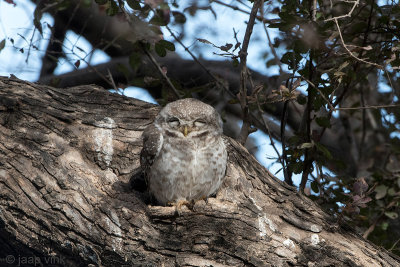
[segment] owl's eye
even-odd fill
[[[180,124],[179,119],[175,118],[177,117],[173,117],[169,119],[167,120],[169,121],[167,121],[170,126],[173,127],[178,127]]]
[[[205,125],[207,123],[203,120],[196,120],[194,123],[195,126],[197,127],[201,127]]]

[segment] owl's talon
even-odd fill
[[[178,215],[179,217],[182,213],[182,206],[186,206],[188,209],[193,211],[194,201],[180,200],[176,202],[168,202],[167,205],[176,207],[175,208],[175,211]]]

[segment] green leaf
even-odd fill
[[[157,43],[166,49],[170,51],[175,51],[175,45],[171,42],[165,40],[161,40]]]
[[[268,26],[268,28],[280,28],[282,26],[287,25],[287,23],[270,23]]]
[[[155,45],[155,50],[157,54],[161,57],[165,57],[167,53],[166,50],[161,44],[157,43]]]
[[[62,1],[57,4],[56,8],[58,12],[61,11],[68,9],[71,5],[71,2],[69,1]],[[84,7],[90,7],[92,3],[92,1],[90,1],[86,0],[82,3]],[[87,2],[91,2],[89,4],[89,6]]]
[[[311,184],[311,188],[315,193],[319,193],[319,186],[317,185],[319,185],[317,181],[313,181]]]
[[[6,39],[3,39],[0,43],[0,51],[4,49],[6,43]]]
[[[129,80],[130,72],[130,71],[127,67],[126,65],[122,64],[117,64],[117,71],[121,72],[124,76],[127,79],[125,80]]]
[[[289,69],[296,69],[300,60],[301,60],[301,55],[297,53],[291,52],[287,52],[282,56],[281,61],[282,63],[287,64]]]
[[[315,97],[314,102],[313,100],[313,105],[315,110],[319,110],[326,102],[322,97]],[[316,90],[315,92],[314,88],[310,88],[309,92],[311,93],[309,94],[315,94]]]
[[[150,51],[151,47],[150,43],[146,42],[140,42],[141,48],[145,50],[146,51]]]
[[[176,11],[172,11],[172,14],[174,17],[175,22],[179,24],[184,24],[186,22],[186,18],[184,14],[180,12]]]
[[[339,71],[338,71],[333,74],[335,75],[333,76],[338,77],[346,75],[346,73]]]
[[[164,15],[163,10],[157,9],[154,15],[149,22],[149,23],[154,25],[163,26],[167,25],[167,21],[165,21],[164,17],[166,16]]]
[[[289,169],[294,173],[297,174],[301,173],[303,169],[303,165],[302,162],[297,162],[293,163],[289,165]]]
[[[234,58],[232,62],[233,66],[236,67],[239,65],[239,60],[236,58]]]
[[[320,143],[316,142],[315,144],[318,150],[323,153],[323,154],[326,158],[331,159],[333,158],[331,153],[325,146]]]
[[[384,185],[380,185],[375,188],[376,195],[375,196],[375,197],[377,200],[381,199],[385,197],[387,193],[388,187]]]
[[[337,70],[338,71],[340,71],[349,65],[349,61],[345,61],[345,62],[341,64]]]
[[[306,104],[307,100],[305,96],[301,94],[297,97],[297,102],[301,105],[302,105]]]
[[[144,77],[137,77],[133,79],[130,82],[129,81],[130,85],[144,88],[146,86],[144,81]]]
[[[271,59],[266,62],[266,66],[269,67],[274,66],[276,63],[276,61],[274,57],[273,59]]]
[[[301,144],[298,148],[300,149],[304,149],[311,148],[315,145],[312,143],[305,143]]]
[[[228,103],[229,104],[235,104],[239,103],[239,100],[235,98],[233,98],[229,100]]]
[[[108,2],[108,8],[106,10],[106,14],[109,16],[113,16],[117,14],[119,9],[118,5],[112,0]]]
[[[381,224],[381,229],[384,231],[386,231],[389,225],[389,223],[385,222]]]
[[[391,219],[397,219],[398,217],[398,213],[394,212],[385,212],[385,216],[386,216]]]
[[[141,63],[141,54],[137,53],[132,53],[129,57],[129,63],[132,68],[132,69],[137,70]]]
[[[229,43],[227,43],[223,46],[218,47],[223,51],[227,52],[228,51],[233,47],[233,45]]]
[[[139,1],[135,0],[127,0],[127,3],[129,7],[135,10],[140,10],[141,8]]]
[[[201,42],[202,43],[207,44],[211,44],[211,45],[213,44],[209,41],[205,39],[198,38],[197,40]]]
[[[39,31],[42,36],[43,34],[42,26],[40,22],[40,21],[42,17],[43,14],[42,14],[41,10],[37,7],[34,12],[34,18],[33,22],[35,27]]]
[[[305,43],[300,40],[295,40],[294,42],[294,46],[293,50],[297,53],[303,53],[303,54],[308,52],[309,48]]]
[[[160,26],[164,26],[167,24],[161,19],[163,18],[161,18],[156,15],[154,16],[153,16],[149,22],[151,24]]]
[[[83,0],[82,3],[84,7],[91,7],[92,3],[93,3],[92,0]]]
[[[163,34],[160,27],[155,25],[149,25],[149,28],[150,30],[158,35],[162,36]]]
[[[389,196],[395,196],[397,192],[396,191],[394,188],[389,188],[387,193],[388,193]]]
[[[297,143],[299,143],[299,136],[294,135],[294,136],[291,137],[287,140],[288,144],[292,145],[292,146],[296,144]]]
[[[365,21],[355,22],[357,23],[352,23],[351,26],[350,31],[355,32],[360,32],[364,31],[367,27],[367,24],[368,26],[366,19]],[[381,18],[385,18],[383,17],[385,16],[381,17]],[[385,23],[386,25],[386,22]]]
[[[317,117],[316,119],[316,123],[320,126],[326,128],[330,128],[331,126],[330,121],[328,117]]]

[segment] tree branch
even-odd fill
[[[256,17],[259,8],[262,2],[261,0],[256,0],[253,5],[247,25],[245,34],[244,39],[242,43],[242,48],[239,53],[240,61],[240,89],[237,97],[241,106],[243,114],[243,123],[237,140],[242,144],[245,143],[248,136],[251,132],[251,125],[249,115],[249,109],[247,97],[247,84],[248,72],[246,63],[247,57],[247,52]]]
[[[141,133],[159,112],[159,107],[145,102],[110,93],[95,86],[81,86],[61,89],[13,79],[0,78],[0,167],[0,223],[0,259],[30,257],[43,259],[51,257],[62,259],[63,266],[142,266],[146,265],[157,266],[234,266],[329,265],[340,266],[344,263],[353,266],[399,266],[399,258],[363,239],[353,231],[332,223],[334,219],[322,211],[314,202],[300,194],[293,188],[275,178],[263,167],[238,142],[225,137],[229,157],[225,180],[215,197],[208,198],[207,202],[201,200],[195,204],[192,211],[183,207],[180,217],[175,215],[175,208],[152,205],[146,197],[146,189],[141,190],[132,182],[138,179],[140,151],[142,147]]]

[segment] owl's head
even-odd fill
[[[183,137],[181,138],[191,137],[196,138],[210,135],[222,134],[222,121],[217,111],[211,106],[193,98],[186,98],[169,103],[162,109],[156,118],[155,125],[164,130],[166,134],[175,137]]]

